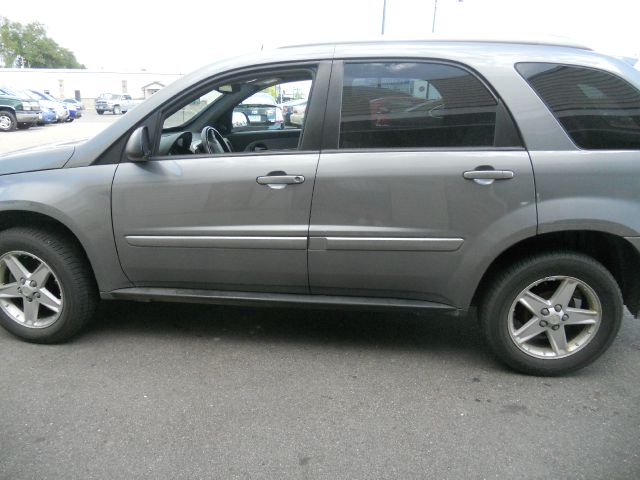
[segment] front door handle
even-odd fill
[[[465,171],[462,176],[466,179],[475,180],[501,180],[512,179],[515,175],[513,171],[507,170],[474,170],[470,171]]]
[[[305,181],[305,177],[301,175],[272,174],[274,175],[260,176],[256,178],[256,182],[261,185],[265,185],[271,188],[280,189],[285,188],[289,184],[300,184]]]

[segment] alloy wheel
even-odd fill
[[[601,323],[602,315],[601,302],[593,289],[585,282],[576,278],[567,276],[554,276],[544,278],[530,284],[517,295],[510,308],[508,322],[509,335],[516,346],[524,352],[533,357],[546,359],[561,358],[572,355],[586,347],[594,337]]]
[[[53,324],[59,318],[63,308],[63,291],[60,283],[50,266],[36,255],[21,251],[11,251],[0,257],[0,307],[12,320],[21,325],[30,328],[44,328]]]

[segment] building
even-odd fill
[[[168,84],[181,77],[181,73],[106,71],[100,71],[80,69],[45,69],[23,68],[0,68],[0,85],[5,85],[19,89],[28,88],[41,91],[48,91],[51,95],[61,98],[76,98],[89,102],[97,97],[101,93],[129,94],[135,99],[147,98]]]

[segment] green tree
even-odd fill
[[[24,25],[18,22],[12,22],[4,17],[0,17],[0,56],[4,61],[5,66],[11,67],[17,64],[35,68],[87,68],[76,60],[75,55],[69,50],[60,46],[52,39],[48,37],[44,25],[35,22]]]

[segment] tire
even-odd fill
[[[14,131],[17,127],[17,123],[15,115],[11,112],[7,110],[0,110],[0,131]]]
[[[6,293],[0,306],[0,325],[19,338],[33,343],[56,343],[68,340],[80,332],[93,316],[98,300],[97,289],[91,269],[81,249],[64,234],[25,227],[17,227],[0,232],[0,287]]]
[[[606,268],[591,257],[571,252],[556,252],[529,257],[502,271],[487,289],[479,309],[480,326],[488,344],[499,359],[512,368],[523,373],[544,376],[558,376],[583,368],[592,362],[605,352],[616,336],[621,324],[623,312],[623,302],[621,293],[616,281]]]
[[[122,114],[122,111],[120,107],[120,106],[115,105],[113,109],[113,115],[118,115]]]
[[[95,111],[99,114],[97,115],[102,115],[104,114],[104,110],[97,110]]]
[[[66,123],[70,123],[74,121],[74,118],[68,118],[66,121]]]

